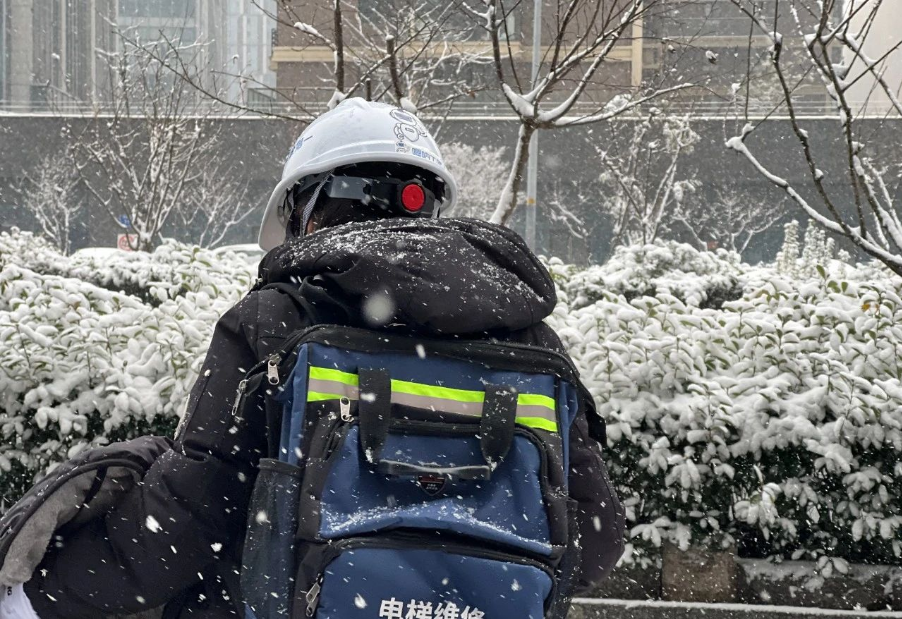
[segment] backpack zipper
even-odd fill
[[[305,600],[307,604],[306,609],[306,617],[313,617],[316,609],[324,575],[323,572],[319,575],[305,595]]]
[[[497,352],[498,347],[516,349],[524,352],[539,353],[553,357],[561,361],[570,371],[571,377],[558,376],[566,380],[574,379],[577,387],[582,384],[579,378],[579,373],[572,360],[560,353],[552,350],[516,342],[490,342],[482,340],[465,340],[468,345],[481,352]],[[288,337],[276,353],[258,364],[248,372],[248,376],[258,371],[263,364],[268,362],[274,358],[278,359],[275,364],[274,373],[280,373],[282,364],[293,359],[296,355],[296,344],[308,336],[318,331],[330,328],[334,328],[339,325],[319,324],[299,330]],[[360,330],[353,327],[342,327],[349,330]],[[448,341],[448,345],[455,342]],[[278,375],[274,374],[278,381]]]
[[[240,381],[238,385],[236,393],[235,400],[233,404],[231,413],[233,418],[237,418],[246,390],[248,381],[246,377]]]
[[[344,396],[339,399],[340,412],[340,416],[342,421],[346,423],[350,423],[353,418],[351,414],[351,403],[349,397]]]
[[[265,359],[260,361],[245,374],[244,380],[246,389],[248,379],[260,372],[265,366],[267,375],[267,382],[274,387],[280,385],[283,376],[287,376],[290,372],[282,372],[282,364],[295,363],[297,355],[297,344],[312,334],[325,329],[336,327],[338,325],[318,324],[297,331],[287,338],[277,352]],[[496,352],[499,347],[505,347],[526,352],[541,353],[558,359],[570,370],[571,376],[567,377],[554,373],[558,378],[570,381],[588,402],[592,402],[593,398],[579,377],[579,373],[572,359],[558,352],[540,347],[514,342],[490,342],[479,340],[466,340],[468,345],[481,352]],[[236,397],[236,405],[233,409],[233,415],[237,415],[237,403],[241,400]],[[352,327],[343,327],[352,330],[359,330]],[[318,342],[328,344],[328,342]]]
[[[248,393],[248,384],[253,377],[259,375],[265,364],[267,380],[269,384],[274,386],[279,384],[281,380],[279,369],[279,364],[282,358],[279,353],[275,353],[254,365],[245,375],[238,385],[235,400],[232,407],[232,417],[238,418],[239,414],[244,398]],[[259,387],[259,383],[250,390],[255,392]]]
[[[279,364],[281,360],[281,355],[277,353],[269,357],[267,364],[267,380],[270,385],[277,385],[280,383]]]

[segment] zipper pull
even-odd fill
[[[238,385],[235,401],[232,408],[232,416],[237,417],[242,400],[246,390],[247,384],[247,379],[242,379]]]
[[[349,399],[345,396],[341,397],[339,402],[340,406],[340,414],[342,422],[352,422],[352,416],[350,411],[351,403]]]
[[[320,577],[314,583],[304,596],[307,603],[306,612],[307,617],[313,617],[316,609],[318,599],[321,589],[321,583],[322,577]]]
[[[267,379],[270,385],[278,385],[280,381],[279,370],[278,365],[281,360],[280,355],[276,354],[269,358],[267,365]]]

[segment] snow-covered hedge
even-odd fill
[[[646,561],[651,548],[668,539],[680,545],[738,546],[743,555],[817,559],[825,576],[850,560],[899,564],[902,553],[902,282],[875,268],[854,268],[835,260],[788,276],[771,267],[749,267],[728,254],[699,252],[687,246],[665,243],[619,251],[607,265],[584,271],[552,259],[549,264],[562,298],[549,322],[561,333],[609,425],[608,461],[629,515],[631,560]],[[214,253],[168,242],[152,254],[84,253],[65,259],[34,236],[21,233],[0,236],[0,496],[7,504],[49,466],[86,447],[147,432],[170,433],[195,376],[216,319],[248,289],[254,271],[241,255]],[[711,302],[714,289],[731,289],[730,297]]]
[[[220,254],[167,242],[150,255],[119,252],[93,252],[64,257],[39,238],[27,233],[0,234],[0,501],[7,506],[33,483],[35,476],[85,448],[150,432],[171,434],[202,359],[217,318],[249,288],[253,273],[246,259],[234,254]]]
[[[611,259],[603,265],[590,267],[583,270],[559,264],[554,278],[570,300],[569,307],[576,309],[584,307],[604,298],[605,294],[616,293],[629,300],[641,296],[672,295],[689,305],[697,307],[719,307],[724,301],[738,299],[742,292],[738,282],[743,272],[739,254],[720,249],[715,252],[701,252],[688,245],[670,241],[638,247],[617,246]]]
[[[788,280],[771,268],[743,267],[741,299],[724,303],[720,309],[700,309],[666,293],[631,298],[601,289],[599,301],[583,307],[570,307],[566,289],[551,321],[569,348],[608,423],[609,461],[628,513],[631,559],[644,560],[648,549],[666,539],[680,545],[737,546],[745,556],[775,555],[818,560],[826,576],[834,569],[844,569],[847,560],[899,564],[902,553],[902,280],[869,275],[832,260],[809,279]],[[622,251],[617,256],[626,266],[649,254],[649,247]],[[552,260],[549,267],[559,276],[572,272],[572,268]],[[626,268],[622,265],[606,265],[608,271]]]

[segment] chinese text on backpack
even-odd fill
[[[241,579],[247,619],[284,617],[326,619],[537,619],[565,617],[579,555],[574,505],[567,493],[568,432],[579,406],[592,406],[569,358],[537,347],[491,341],[424,339],[321,324],[293,335],[280,352],[259,364],[241,384],[235,406],[237,416],[264,413],[243,409],[244,394],[263,387],[282,418],[276,457],[261,460],[250,508]]]

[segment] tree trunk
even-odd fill
[[[490,220],[491,223],[506,225],[517,206],[518,196],[529,154],[529,145],[532,134],[536,129],[532,125],[521,124],[516,148],[509,177],[501,193],[495,210]]]

